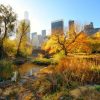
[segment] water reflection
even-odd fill
[[[18,66],[18,69],[21,76],[30,76],[34,75],[41,69],[47,66],[43,66],[35,65],[32,63],[26,62],[28,63],[25,63],[21,65]],[[88,61],[94,64],[95,65],[100,65],[100,59],[98,58],[79,58],[79,59]],[[73,58],[72,57],[72,59],[73,59]],[[74,57],[74,59],[75,59],[75,58]]]
[[[42,67],[37,65],[35,65],[31,63],[25,63],[23,64],[18,66],[18,69],[21,76],[32,76],[32,75],[37,73],[39,70],[43,68],[43,65]]]

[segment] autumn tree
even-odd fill
[[[78,22],[74,21],[75,20],[70,20],[69,23],[68,29],[67,33],[69,38],[76,38],[74,37],[78,34],[76,33],[80,33],[83,29],[83,25]]]
[[[16,55],[17,43],[17,42],[14,38],[13,40],[8,38],[8,40],[7,38],[4,42],[4,49],[6,50],[6,54],[10,57],[14,57]]]
[[[2,58],[6,56],[6,53],[4,49],[4,42],[7,37],[8,39],[9,34],[14,31],[14,28],[16,19],[16,15],[12,9],[12,7],[10,6],[5,6],[1,4],[0,7],[0,58]]]
[[[80,32],[76,35],[74,39],[73,38],[69,44],[68,44],[67,48],[68,52],[73,53],[91,53],[91,48],[90,44],[88,40],[88,35],[82,31]]]
[[[50,39],[49,39],[45,45],[45,47],[44,47],[46,51],[49,51],[49,53],[57,53],[63,51],[66,56],[68,53],[71,53],[75,51],[75,52],[78,51],[90,52],[91,50],[89,46],[89,44],[87,40],[87,35],[83,32],[75,33],[77,32],[73,33],[74,34],[75,34],[72,38],[67,35],[69,33],[65,34],[55,34],[51,35]]]
[[[20,48],[24,45],[25,52],[26,50],[26,48],[25,48],[28,44],[26,43],[28,43],[27,34],[30,30],[30,26],[28,22],[29,21],[23,20],[21,21],[20,22],[18,26],[18,32],[17,36],[18,44],[16,56],[21,56],[21,52],[22,54],[21,49],[23,48]],[[28,48],[27,47],[27,49],[28,49]]]
[[[59,52],[63,50],[66,56],[67,54],[67,52],[66,45],[68,41],[67,40],[67,35],[55,33],[56,34],[52,34],[49,39],[45,44],[44,49],[45,50],[49,52],[51,54]]]
[[[91,45],[92,53],[100,53],[100,32],[98,32],[90,36],[88,40]]]

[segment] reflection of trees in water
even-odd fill
[[[31,63],[25,63],[19,66],[19,71],[20,75],[31,75],[37,72],[42,68],[44,68],[37,65],[35,65]]]

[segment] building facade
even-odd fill
[[[88,35],[91,35],[96,33],[100,31],[100,28],[94,28],[93,22],[89,22],[91,23],[84,25],[84,26],[83,30],[80,31],[82,31]],[[77,32],[76,31],[76,27],[78,26],[75,26],[75,21],[74,20],[70,20],[69,23],[69,27],[68,36],[70,37],[74,37],[75,36]]]
[[[46,36],[46,30],[42,30],[42,37],[45,38]]]
[[[95,34],[96,33],[100,31],[100,28],[94,28],[93,22],[88,23],[90,24],[84,25],[84,32],[88,34],[89,35]]]
[[[51,33],[53,34],[58,33],[62,34],[64,30],[64,24],[63,20],[58,20],[60,21],[55,21],[51,23]]]
[[[31,33],[33,35],[31,36],[33,40],[34,38],[37,34],[37,32]]]
[[[35,33],[32,33],[32,45],[35,47],[33,48],[38,48],[39,46],[39,41],[38,37],[37,32],[33,32]]]
[[[32,43],[35,48],[40,48],[42,44],[46,39],[46,30],[42,30],[41,32],[42,33],[38,35],[37,32],[32,33]]]
[[[68,28],[69,26],[68,36],[72,38],[75,37],[76,34],[75,29],[75,24],[74,20],[69,20],[68,26],[69,24]]]
[[[27,34],[28,41],[29,43],[31,39],[30,38],[30,25],[29,14],[26,10],[24,13],[24,18],[25,22],[29,25],[29,32]]]

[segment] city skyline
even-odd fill
[[[98,0],[80,0],[54,0],[32,0],[28,1],[20,0],[0,0],[1,5],[2,4],[9,5],[7,4],[11,5],[14,10],[17,14],[18,15],[18,19],[20,20],[24,18],[24,13],[26,10],[29,14],[29,18],[31,23],[31,32],[35,32],[36,31],[37,33],[41,33],[41,30],[46,29],[48,34],[48,30],[50,33],[51,23],[53,21],[63,19],[64,23],[65,23],[64,26],[68,27],[68,21],[70,20],[74,20],[82,24],[88,23],[92,21],[93,22],[95,27],[100,27],[100,25],[99,20],[100,16],[98,12],[99,6],[100,1]]]

